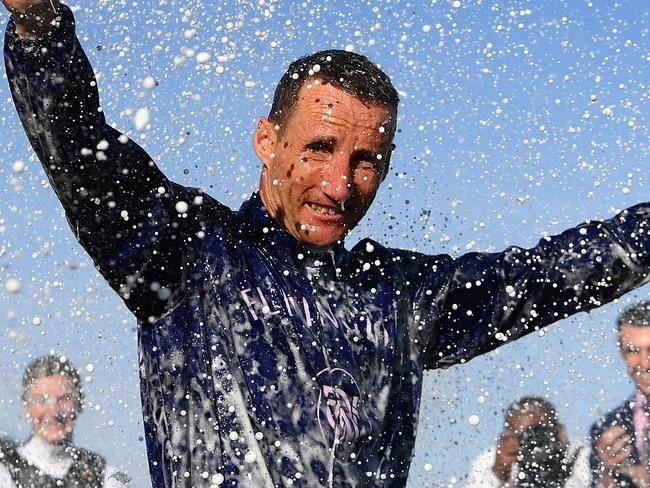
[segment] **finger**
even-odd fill
[[[612,436],[613,437],[618,437],[622,434],[626,432],[625,428],[621,426],[614,426],[607,430],[602,434],[602,437]]]
[[[601,441],[606,444],[611,444],[621,437],[626,436],[627,432],[624,428],[620,427],[616,427],[609,430],[601,437]]]
[[[613,445],[600,450],[598,454],[601,460],[607,464],[617,464],[623,462],[631,454],[632,446],[628,443],[622,442],[618,442]]]
[[[616,437],[612,439],[608,442],[602,442],[601,449],[608,452],[620,450],[622,446],[631,444],[631,437],[627,434],[623,434],[623,435]]]
[[[609,447],[608,451],[610,455],[610,457],[626,449],[630,449],[631,447],[631,442],[624,440],[618,440],[613,444]]]
[[[630,446],[625,446],[620,451],[612,452],[609,457],[610,461],[615,464],[619,464],[623,463],[628,459],[631,454],[632,450]]]
[[[622,448],[626,446],[630,446],[632,444],[632,440],[630,436],[628,435],[624,435],[615,440],[614,442],[609,445],[610,449],[614,451],[618,451]]]

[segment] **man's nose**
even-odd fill
[[[352,167],[350,155],[343,151],[339,151],[335,156],[332,163],[324,175],[322,184],[324,193],[337,203],[342,204],[351,196],[352,186]]]
[[[41,406],[41,412],[40,417],[43,419],[50,419],[56,417],[58,412],[56,405],[45,404]]]
[[[648,371],[650,370],[650,351],[646,351],[640,355],[641,357],[641,366],[643,370]]]

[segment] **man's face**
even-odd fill
[[[646,327],[635,327],[631,325],[624,324],[621,328],[619,337],[621,352],[627,366],[628,373],[643,394],[650,396],[650,328]]]
[[[387,170],[394,124],[395,111],[383,105],[367,105],[346,92],[319,80],[307,80],[300,90],[296,109],[287,122],[281,137],[269,121],[262,117],[255,138],[255,149],[265,166],[260,185],[261,196],[266,208],[274,219],[282,223],[289,233],[302,242],[315,247],[324,247],[334,244],[354,228],[367,211]]]
[[[32,421],[33,434],[48,442],[56,444],[65,440],[71,436],[77,418],[77,404],[75,399],[73,383],[66,377],[61,374],[39,378],[32,383],[25,397],[26,403],[25,407],[27,415]]]

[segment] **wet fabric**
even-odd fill
[[[72,14],[64,7],[61,24],[46,40],[17,40],[10,22],[5,45],[7,73],[21,121],[64,208],[72,230],[97,267],[139,320],[139,345],[143,410],[152,483],[157,487],[246,486],[334,486],[338,487],[405,486],[412,456],[424,370],[461,363],[569,315],[601,305],[645,282],[649,258],[646,252],[648,205],[638,205],[607,221],[586,223],[557,236],[545,238],[533,249],[510,247],[501,253],[471,253],[456,259],[386,248],[367,238],[349,250],[342,244],[318,252],[303,246],[272,220],[256,194],[234,212],[203,192],[170,182],[139,146],[107,125],[98,97],[93,72],[75,35]]]
[[[72,447],[67,450],[73,461],[65,476],[58,478],[48,475],[32,463],[23,458],[18,451],[18,444],[3,438],[0,442],[0,462],[8,471],[16,488],[55,488],[59,487],[72,488],[104,488],[105,462],[101,456],[80,448]]]

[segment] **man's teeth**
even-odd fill
[[[337,213],[335,209],[331,207],[326,207],[311,203],[310,202],[310,207],[318,213],[322,214],[335,215]]]

